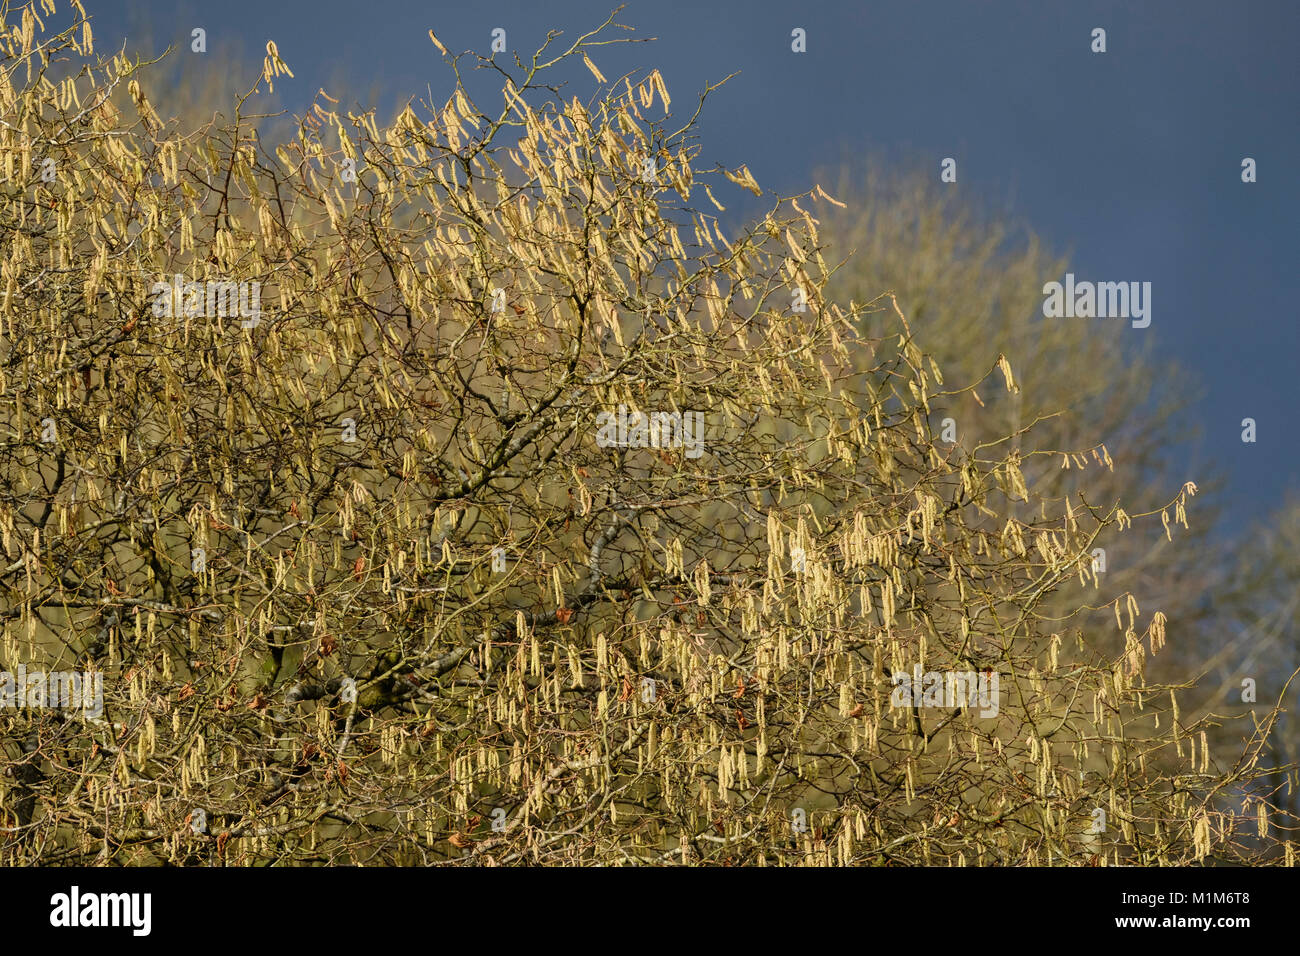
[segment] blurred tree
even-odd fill
[[[1245,530],[1224,553],[1231,556],[1228,581],[1212,595],[1215,627],[1203,629],[1194,659],[1194,672],[1207,675],[1188,696],[1188,709],[1196,718],[1210,721],[1214,743],[1229,753],[1252,734],[1261,714],[1279,706],[1286,711],[1270,738],[1266,761],[1274,769],[1240,800],[1243,810],[1266,816],[1271,826],[1291,838],[1300,827],[1300,733],[1294,715],[1300,684],[1300,633],[1296,623],[1300,600],[1300,499],[1290,497],[1267,521]]]
[[[1188,412],[1201,388],[1186,371],[1153,359],[1153,335],[1112,319],[1045,319],[1043,285],[1070,270],[1066,259],[1050,255],[1039,236],[954,186],[914,171],[891,175],[882,160],[822,172],[819,178],[838,182],[837,193],[846,204],[822,214],[821,237],[835,261],[846,260],[828,282],[829,295],[843,299],[892,290],[915,329],[918,343],[938,360],[948,382],[973,382],[984,376],[1001,353],[1013,360],[1022,389],[932,404],[942,441],[945,417],[959,448],[970,448],[1033,425],[1037,448],[1065,448],[1103,442],[1114,455],[1114,469],[1062,470],[1051,456],[1025,466],[1026,484],[1035,495],[1099,502],[1119,501],[1132,513],[1158,510],[1160,492],[1188,480],[1185,450],[1199,433]],[[1253,705],[1240,703],[1242,675],[1268,670],[1266,710],[1276,704],[1283,685],[1299,663],[1284,667],[1280,648],[1295,645],[1291,623],[1300,571],[1285,556],[1295,513],[1282,509],[1266,530],[1215,529],[1223,480],[1208,462],[1197,469],[1197,515],[1175,544],[1162,524],[1100,534],[1096,544],[1105,549],[1105,572],[1080,587],[1063,586],[1044,601],[1043,609],[1087,635],[1102,634],[1112,601],[1130,591],[1156,601],[1169,619],[1171,646],[1151,673],[1169,680],[1211,672],[1215,679],[1186,689],[1185,709],[1208,720],[1212,751],[1235,752],[1254,736]],[[1289,784],[1299,755],[1288,735],[1273,735],[1271,790],[1294,815],[1297,781]],[[868,315],[863,328],[878,334],[887,315]],[[1242,792],[1225,793],[1221,806],[1242,808]]]
[[[1002,353],[1013,362],[1021,391],[971,394],[932,404],[935,429],[943,437],[943,420],[948,417],[957,448],[969,449],[1007,435],[1013,448],[1020,448],[1020,432],[1033,425],[1037,452],[1025,460],[1026,481],[1033,492],[1052,498],[1085,496],[1092,503],[1119,501],[1132,515],[1159,512],[1165,490],[1194,479],[1199,494],[1196,517],[1175,547],[1159,523],[1098,537],[1097,546],[1105,549],[1105,573],[1096,582],[1104,606],[1127,590],[1146,595],[1167,611],[1173,634],[1190,633],[1209,613],[1201,594],[1224,580],[1221,564],[1204,560],[1218,512],[1213,498],[1222,481],[1208,464],[1189,474],[1184,450],[1198,432],[1187,411],[1201,387],[1182,368],[1153,360],[1152,334],[1115,319],[1056,319],[1043,317],[1044,283],[1061,279],[1069,267],[1066,259],[1049,254],[1039,236],[958,188],[917,172],[888,173],[881,160],[820,173],[821,181],[836,181],[845,206],[822,215],[821,235],[835,261],[846,260],[829,281],[828,294],[839,300],[865,300],[892,290],[916,333],[918,344],[935,357],[949,383],[969,384],[985,376]],[[1114,468],[1078,472],[1062,456],[1042,452],[1103,444],[1113,453]],[[1065,587],[1053,595],[1058,607],[1078,608],[1087,598],[1086,591]],[[876,312],[863,326],[869,334],[879,332],[888,315]]]

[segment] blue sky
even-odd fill
[[[903,0],[892,2],[698,2],[630,0],[618,19],[656,42],[608,48],[598,62],[607,76],[650,66],[662,70],[676,105],[692,104],[703,86],[739,70],[702,115],[703,164],[749,165],[759,183],[789,193],[809,188],[814,170],[853,156],[883,156],[901,164],[959,159],[959,188],[1025,222],[1069,258],[1078,279],[1152,282],[1152,324],[1130,332],[1138,345],[1153,337],[1155,363],[1177,361],[1198,373],[1205,395],[1192,409],[1204,432],[1200,446],[1184,448],[1187,463],[1211,458],[1224,470],[1227,525],[1265,518],[1300,481],[1297,239],[1300,187],[1285,163],[1300,161],[1300,4],[1292,2],[990,2]],[[269,38],[294,70],[285,101],[299,110],[322,85],[345,105],[376,103],[388,109],[410,96],[447,94],[449,78],[426,34],[431,27],[451,50],[488,50],[492,28],[505,28],[509,50],[534,51],[551,28],[573,37],[600,24],[617,3],[586,0],[473,3],[328,1],[102,4],[87,0],[100,50],[147,40],[146,51],[176,45],[185,70],[222,70],[227,57],[189,53],[190,29],[204,26],[211,51],[237,49],[247,63],[259,64]],[[1258,183],[1242,184],[1240,163],[1248,155],[1258,162]],[[807,54],[790,52],[792,28],[807,30]],[[1090,52],[1091,30],[1107,30],[1107,53]],[[1241,419],[1258,422],[1258,442],[1241,442]],[[570,76],[585,97],[591,78],[581,71]]]

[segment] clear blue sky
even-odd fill
[[[1194,408],[1205,437],[1185,458],[1216,460],[1230,479],[1225,495],[1229,523],[1264,518],[1300,481],[1297,240],[1300,186],[1285,164],[1300,163],[1300,8],[1296,0],[1171,0],[1132,2],[973,2],[962,0],[825,2],[630,0],[618,19],[656,42],[609,49],[599,62],[606,75],[657,66],[683,109],[706,84],[740,70],[703,115],[704,163],[748,164],[761,184],[792,193],[809,187],[813,170],[856,154],[898,156],[901,163],[958,158],[959,187],[1015,214],[1070,257],[1079,279],[1152,282],[1151,328],[1129,334],[1154,339],[1156,361],[1174,359],[1199,373],[1206,395]],[[223,70],[229,58],[189,54],[190,29],[205,27],[210,50],[239,49],[247,63],[259,64],[269,38],[297,74],[287,101],[298,109],[322,86],[344,102],[391,105],[429,89],[445,97],[449,78],[426,34],[431,27],[450,49],[487,52],[493,27],[505,28],[509,50],[534,51],[549,28],[574,36],[599,24],[617,4],[611,0],[494,0],[492,4],[334,0],[103,3],[87,0],[100,49],[148,37],[148,50],[175,44],[187,70]],[[1239,165],[1246,155],[1258,162],[1258,183],[1242,184]],[[1248,416],[1258,422],[1258,443],[1242,444],[1240,422]],[[792,28],[807,30],[807,54],[790,52]],[[1108,31],[1105,55],[1089,51],[1094,26]]]

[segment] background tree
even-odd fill
[[[933,418],[948,418],[959,447],[992,440],[1033,423],[1039,449],[1102,441],[1115,455],[1114,469],[1061,470],[1050,457],[1025,467],[1029,489],[1044,494],[1084,495],[1088,501],[1119,501],[1132,512],[1158,510],[1161,491],[1195,476],[1199,494],[1195,517],[1176,544],[1161,524],[1098,536],[1106,555],[1106,571],[1079,587],[1062,587],[1046,602],[1060,617],[1091,605],[1100,610],[1073,615],[1072,624],[1095,633],[1104,627],[1110,603],[1130,591],[1157,601],[1170,620],[1171,650],[1155,665],[1154,674],[1169,680],[1211,672],[1218,678],[1190,689],[1184,706],[1195,715],[1215,714],[1208,734],[1212,751],[1235,751],[1253,734],[1252,705],[1240,701],[1243,674],[1259,675],[1261,659],[1273,661],[1259,695],[1276,704],[1291,672],[1266,645],[1295,643],[1286,606],[1295,589],[1296,573],[1278,550],[1291,522],[1284,506],[1267,529],[1216,529],[1222,483],[1210,462],[1190,470],[1176,449],[1198,436],[1189,409],[1201,388],[1185,370],[1155,360],[1149,331],[1138,342],[1126,324],[1109,320],[1047,319],[1042,316],[1043,284],[1068,272],[1068,260],[1049,253],[1040,237],[954,186],[917,173],[889,174],[882,162],[821,174],[838,182],[837,193],[847,204],[823,215],[821,234],[835,260],[848,259],[829,283],[833,295],[866,297],[881,289],[893,290],[927,352],[934,355],[951,381],[971,382],[981,377],[1002,353],[1011,359],[1024,388],[946,404]],[[1275,753],[1277,767],[1296,766],[1296,751],[1285,747]],[[1273,789],[1278,795],[1295,789],[1279,769]],[[878,329],[880,316],[867,317],[866,329]],[[1241,808],[1240,793],[1222,804]],[[1217,557],[1237,554],[1236,563]]]
[[[1020,430],[1033,425],[1038,449],[1068,449],[1104,443],[1114,456],[1114,467],[1078,472],[1060,455],[1029,455],[1024,468],[1029,489],[1048,495],[1079,495],[1096,502],[1120,501],[1131,514],[1159,513],[1166,489],[1194,479],[1200,494],[1195,517],[1176,546],[1157,522],[1125,534],[1103,533],[1097,544],[1105,549],[1105,573],[1086,589],[1102,608],[1128,591],[1145,594],[1165,609],[1175,633],[1191,633],[1210,613],[1203,595],[1224,583],[1223,565],[1202,560],[1219,513],[1214,494],[1222,484],[1210,463],[1199,463],[1192,472],[1177,449],[1197,436],[1188,410],[1200,387],[1184,369],[1155,360],[1148,331],[1135,343],[1135,332],[1120,320],[1043,318],[1044,282],[1061,280],[1070,267],[1066,258],[1052,254],[1034,231],[972,198],[968,191],[917,172],[891,174],[884,163],[875,162],[822,174],[822,179],[835,180],[846,208],[829,210],[822,221],[822,236],[837,261],[848,259],[830,280],[831,295],[864,299],[892,290],[926,352],[934,356],[951,382],[971,383],[986,374],[1002,353],[1012,361],[1022,388],[1018,392],[969,393],[934,410],[936,430],[950,417],[957,447],[971,447],[1007,435],[1018,448]],[[1090,596],[1078,589],[1063,588],[1053,597],[1060,608],[1076,608]],[[866,319],[868,332],[881,332],[882,312]]]
[[[1270,826],[1290,836],[1300,824],[1300,780],[1295,769],[1300,765],[1300,750],[1293,707],[1300,670],[1300,638],[1296,626],[1300,573],[1296,555],[1300,552],[1300,502],[1293,498],[1283,503],[1267,522],[1245,529],[1227,552],[1236,556],[1227,566],[1227,582],[1214,593],[1215,626],[1202,629],[1195,650],[1195,672],[1206,675],[1187,700],[1188,710],[1212,724],[1211,739],[1229,748],[1250,732],[1261,711],[1283,701],[1286,712],[1269,738],[1267,761],[1274,770],[1237,799],[1244,810],[1266,818]]]

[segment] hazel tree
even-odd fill
[[[1166,641],[1163,615],[1128,595],[1114,605],[1114,634],[1064,633],[1041,608],[1065,583],[1087,578],[1096,536],[1131,523],[1121,508],[1029,493],[1022,472],[1033,430],[955,458],[934,433],[928,410],[938,395],[1019,388],[1004,356],[974,382],[946,384],[892,300],[834,302],[817,216],[838,202],[820,188],[789,198],[766,193],[746,168],[705,167],[698,138],[707,91],[683,110],[657,70],[607,80],[598,63],[620,26],[613,20],[569,42],[553,32],[528,60],[451,53],[429,33],[456,84],[445,103],[410,103],[390,123],[337,109],[324,91],[291,139],[267,149],[252,109],[289,68],[269,42],[262,76],[222,125],[185,132],[147,92],[149,67],[120,55],[97,61],[80,5],[73,28],[47,36],[32,6],[5,21],[0,89],[1,405],[9,423],[0,450],[0,615],[4,666],[102,675],[102,714],[44,707],[2,711],[5,863],[1142,864],[1256,860],[1281,853],[1213,801],[1258,776],[1272,712],[1242,755],[1210,754],[1202,726],[1179,719],[1176,687],[1146,682],[1145,663]],[[769,201],[762,220],[725,230],[719,215],[737,188]],[[586,101],[561,93],[555,73],[580,62],[595,82]],[[461,71],[472,64],[500,76],[493,99],[472,98]],[[1078,467],[1109,468],[1106,448],[1073,449]],[[1182,521],[1189,487],[1170,489],[1166,508]],[[861,316],[883,309],[887,328],[866,335]]]

